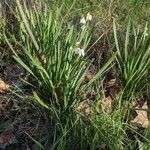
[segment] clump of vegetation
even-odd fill
[[[145,12],[147,7],[144,1],[131,1],[127,3],[126,1],[119,2],[109,1],[108,6],[106,2],[100,2],[96,0],[85,2],[76,0],[72,1],[46,1],[33,2],[30,7],[25,2],[21,4],[19,0],[16,0],[17,9],[13,12],[17,21],[18,30],[13,28],[14,32],[8,33],[7,26],[3,26],[3,32],[1,35],[1,41],[8,46],[15,61],[23,71],[16,79],[23,82],[20,84],[8,86],[7,93],[11,94],[25,103],[25,107],[28,106],[25,110],[35,112],[33,122],[28,117],[29,113],[27,111],[27,120],[31,121],[34,133],[27,131],[22,131],[35,143],[38,148],[45,149],[89,149],[93,150],[100,149],[110,149],[114,150],[123,149],[139,149],[142,147],[149,150],[150,141],[148,137],[149,132],[148,123],[148,98],[150,91],[150,78],[149,74],[150,68],[150,45],[149,24],[141,22],[141,27],[137,27],[141,20],[144,20],[142,13]],[[37,129],[40,129],[40,135],[36,136]],[[7,92],[0,85],[0,91]],[[139,7],[143,10],[139,17]],[[19,107],[14,101],[13,106]],[[37,125],[33,124],[34,120],[37,121]],[[6,84],[2,81],[4,87]],[[106,49],[102,50],[101,46]],[[85,3],[85,7],[81,6]],[[124,10],[125,14],[121,14]],[[5,57],[0,60],[3,61]],[[25,90],[26,88],[30,91]]]

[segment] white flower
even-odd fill
[[[92,19],[92,15],[88,12],[87,16],[86,17],[86,21],[91,21]]]
[[[84,56],[85,55],[84,50],[85,49],[76,48],[75,50],[74,48],[75,54],[78,54],[80,56]]]
[[[82,24],[86,24],[86,21],[84,17],[80,19],[80,23]]]

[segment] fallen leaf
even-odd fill
[[[83,101],[78,104],[74,106],[75,110],[79,112],[85,116],[88,116],[91,112],[90,101],[89,100],[85,100]]]
[[[86,94],[86,99],[91,99],[95,94],[94,89],[90,89]]]
[[[102,109],[104,110],[108,109],[106,110],[111,110],[112,106],[112,101],[113,101],[111,97],[112,96],[109,96],[102,99]]]
[[[112,79],[109,81],[108,82],[106,86],[106,94],[105,92],[106,96],[110,96],[114,98],[118,93],[120,89],[116,79]]]
[[[145,102],[142,107],[138,106],[137,105],[134,109],[137,114],[137,115],[132,121],[131,119],[131,123],[135,124],[136,126],[144,128],[148,128],[149,124],[148,117],[148,109],[147,102]]]
[[[86,84],[91,80],[93,76],[91,74],[87,74],[84,78],[84,80],[82,84]]]
[[[7,84],[1,79],[0,80],[0,93],[5,93],[9,91],[10,86]]]

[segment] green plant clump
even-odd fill
[[[130,102],[137,93],[141,91],[145,82],[149,82],[150,60],[150,37],[148,33],[148,25],[146,24],[143,34],[140,29],[136,30],[133,27],[133,34],[131,30],[132,25],[134,16],[131,16],[131,20],[128,24],[124,42],[122,45],[116,26],[117,20],[112,23],[114,34],[115,48],[116,52],[110,52],[112,55],[92,77],[87,83],[84,83],[85,79],[94,60],[87,54],[91,53],[93,46],[101,39],[101,35],[95,42],[91,44],[91,40],[98,36],[97,32],[92,38],[93,32],[91,28],[95,20],[91,21],[92,17],[88,11],[86,18],[84,13],[80,14],[83,10],[87,11],[90,5],[94,15],[99,10],[98,16],[102,17],[104,22],[111,22],[112,18],[111,13],[114,13],[119,2],[110,1],[108,9],[106,2],[90,1],[86,4],[86,8],[80,9],[79,7],[81,2],[77,3],[78,0],[62,2],[58,1],[50,3],[47,1],[40,1],[40,6],[35,4],[29,9],[24,2],[23,8],[19,0],[16,0],[17,8],[16,16],[18,20],[19,28],[19,35],[11,34],[9,37],[4,34],[5,40],[12,51],[14,59],[28,72],[30,81],[21,80],[33,87],[31,99],[48,113],[48,118],[50,121],[51,135],[46,136],[45,140],[40,139],[39,142],[27,134],[41,149],[56,149],[60,150],[71,149],[89,149],[93,150],[102,149],[109,149],[113,150],[124,149],[136,149],[139,141],[139,136],[145,142],[143,147],[148,148],[150,141],[146,138],[138,133],[136,128],[130,125],[130,116],[131,108],[129,108]],[[104,84],[105,73],[115,66],[113,62],[116,62],[120,81],[119,92],[114,92],[116,96],[108,95],[112,101],[111,108],[107,106],[104,109],[103,98],[107,100],[103,86]],[[81,112],[85,110],[77,111],[78,107],[81,103],[87,101],[91,104],[87,106],[90,111],[88,115]],[[142,5],[137,1],[130,1],[129,6],[134,5],[137,9]],[[88,98],[87,93],[93,88],[95,92],[93,98]],[[119,21],[125,16],[122,14]],[[99,22],[93,26],[98,27]],[[103,31],[104,25],[100,30]],[[129,12],[134,11],[131,8]],[[96,28],[96,32],[100,29]],[[121,15],[119,10],[118,15]],[[132,132],[132,137],[129,136]],[[77,16],[74,15],[77,12]]]

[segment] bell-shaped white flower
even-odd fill
[[[92,19],[92,15],[88,12],[86,17],[86,21],[91,21]]]
[[[84,50],[85,49],[77,48],[75,50],[74,48],[75,54],[78,54],[80,56],[84,56],[85,55]]]
[[[82,24],[86,24],[86,21],[84,17],[80,19],[80,23]]]

